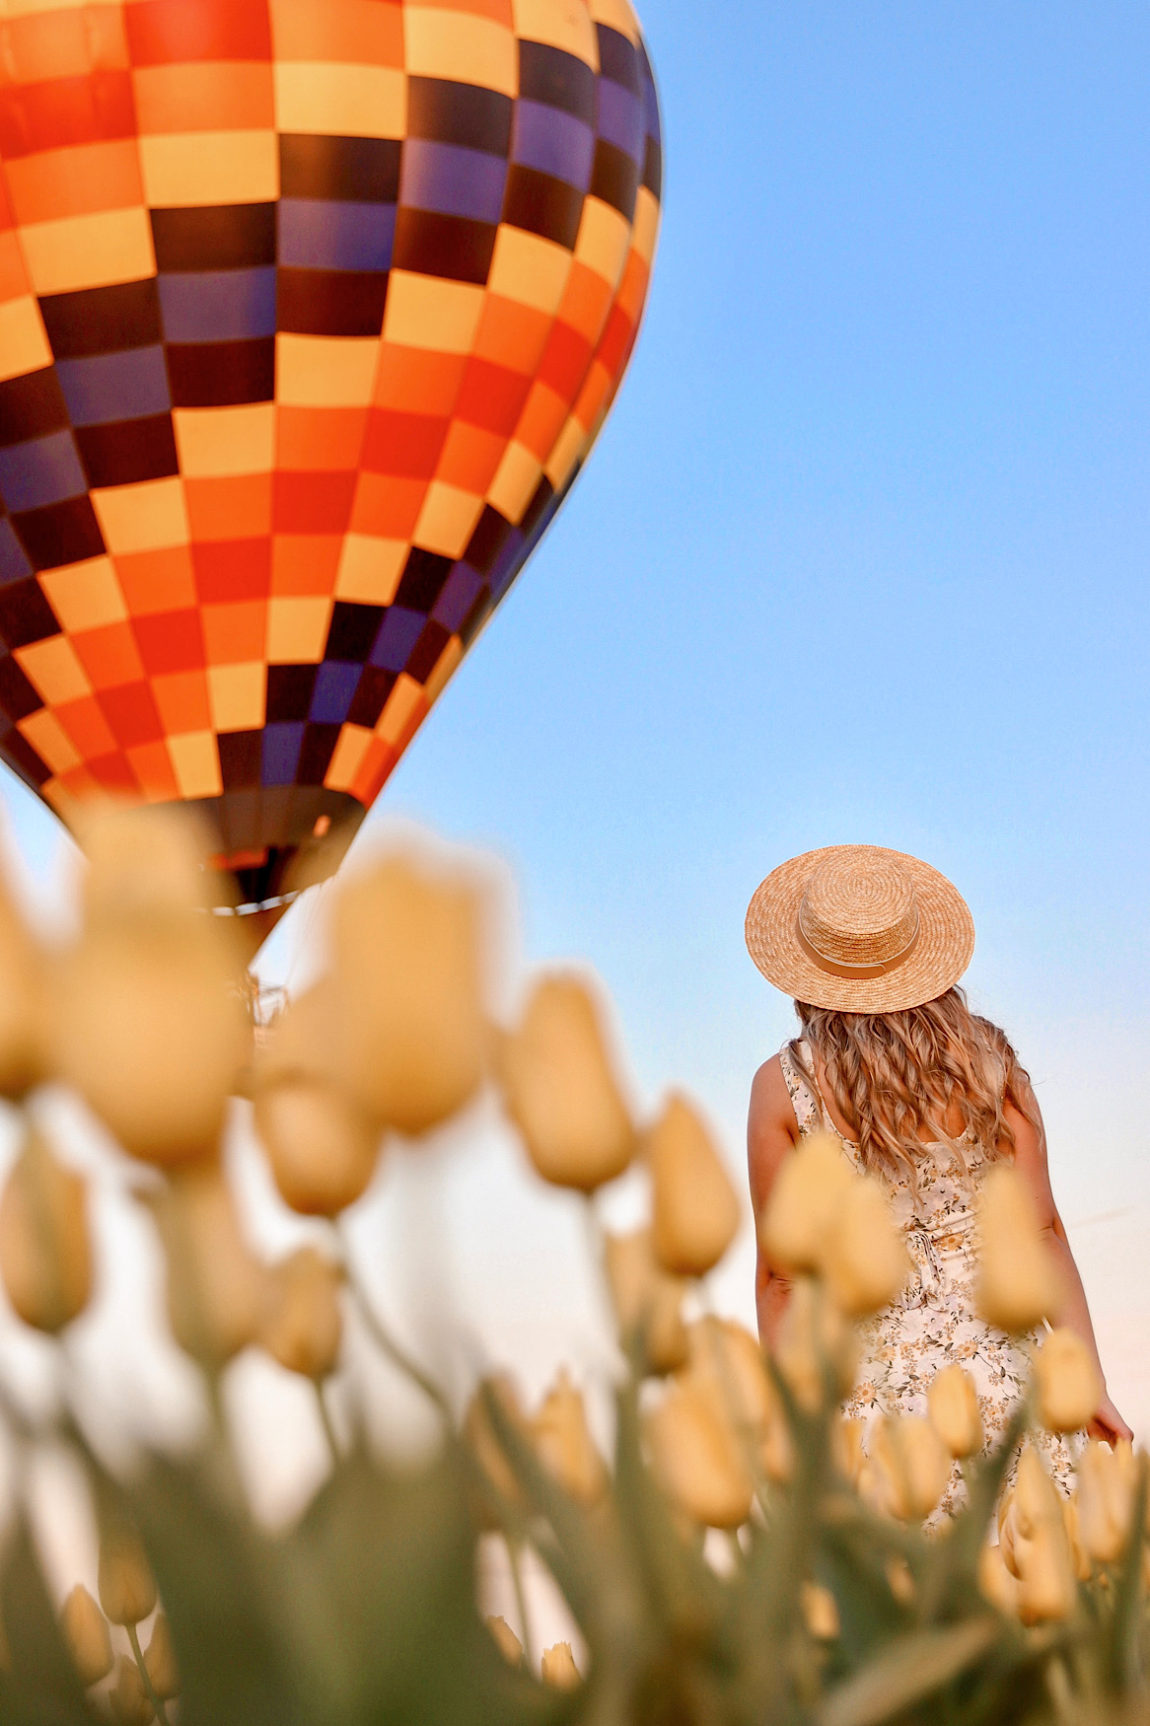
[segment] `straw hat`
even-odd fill
[[[767,979],[790,996],[820,1008],[859,1013],[894,1012],[923,1004],[946,992],[963,975],[973,953],[974,931],[970,910],[952,883],[937,870],[908,854],[870,845],[840,845],[809,852],[781,864],[757,887],[748,909],[745,928],[748,951]]]

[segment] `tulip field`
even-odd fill
[[[899,1295],[909,1267],[877,1178],[851,1171],[832,1140],[814,1134],[786,1161],[758,1228],[793,1289],[773,1351],[711,1305],[707,1280],[734,1240],[743,1205],[695,1101],[674,1092],[651,1119],[635,1120],[606,1030],[605,1005],[584,977],[555,970],[533,978],[514,1023],[500,1023],[489,1005],[490,915],[483,890],[465,870],[414,852],[377,861],[336,890],[325,969],[267,1029],[254,1025],[235,921],[211,903],[196,830],[155,812],[93,815],[75,931],[48,949],[0,890],[0,1087],[22,1136],[0,1192],[0,1277],[10,1308],[52,1350],[57,1394],[45,1405],[0,1361],[0,1411],[15,1484],[0,1551],[0,1723],[4,1726],[133,1726],[752,1726],[1131,1726],[1150,1721],[1150,1505],[1144,1456],[1080,1439],[1073,1495],[1060,1492],[1044,1462],[1044,1434],[1079,1434],[1098,1399],[1092,1364],[1070,1331],[1049,1330],[1004,1444],[988,1449],[974,1385],[959,1364],[937,1375],[924,1417],[852,1423],[839,1412],[856,1370],[855,1327]],[[461,1399],[392,1331],[371,1300],[348,1226],[390,1137],[414,1142],[463,1116],[479,1095],[495,1096],[536,1176],[577,1205],[617,1333],[613,1370],[589,1384],[560,1359],[542,1400],[525,1400],[512,1371],[476,1378]],[[163,1329],[197,1374],[202,1416],[191,1442],[141,1445],[124,1407],[122,1443],[93,1422],[71,1330],[114,1267],[92,1249],[97,1183],[132,1191],[163,1257]],[[254,1349],[305,1386],[327,1458],[324,1480],[296,1518],[270,1530],[250,1506],[223,1392],[237,1358]],[[981,1187],[980,1303],[986,1321],[1022,1335],[1051,1311],[1057,1289],[1022,1184],[1000,1164]],[[99,1558],[95,1586],[58,1587],[29,1506],[39,1458],[63,1456],[79,1481]],[[382,1361],[404,1374],[435,1420],[436,1441],[401,1465],[373,1428],[346,1344],[351,1317]],[[310,1219],[307,1242],[271,1261],[257,1250],[221,1145],[246,1116],[283,1212]],[[579,1634],[542,1648],[524,1576],[543,1567]],[[66,1093],[103,1147],[99,1171],[46,1122],[38,1098]],[[482,1545],[505,1550],[516,1611],[485,1617],[476,1573]],[[638,1169],[647,1195],[643,1225],[622,1233],[606,1225],[602,1194]]]

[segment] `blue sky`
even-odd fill
[[[517,876],[527,958],[586,960],[608,984],[637,1088],[647,1104],[681,1081],[705,1103],[737,1168],[752,1070],[790,1031],[789,1007],[755,973],[741,943],[744,907],[759,878],[789,854],[827,843],[866,840],[920,853],[952,877],[972,904],[979,940],[968,982],[975,1004],[1005,1024],[1041,1085],[1057,1186],[1072,1219],[1150,1199],[1142,1073],[1149,1030],[1145,771],[1147,718],[1148,205],[1150,13],[1130,3],[771,4],[645,0],[643,18],[662,92],[668,152],[665,221],[647,320],[620,399],[573,497],[409,750],[363,832],[368,844],[398,815],[507,858]],[[51,822],[10,782],[5,793],[21,854],[39,869],[57,844]],[[286,972],[301,934],[288,920],[267,965]],[[746,1249],[730,1274],[731,1300],[749,1310]]]

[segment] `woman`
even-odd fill
[[[988,1445],[1001,1433],[1029,1378],[1028,1344],[988,1325],[976,1312],[974,1206],[980,1175],[992,1160],[1007,1157],[1024,1176],[1061,1274],[1065,1304],[1051,1319],[1076,1331],[1098,1363],[1098,1351],[1080,1278],[1051,1192],[1041,1116],[1027,1075],[1003,1032],[970,1012],[958,984],[973,951],[974,929],[967,905],[947,878],[914,857],[874,846],[835,846],[796,857],[773,871],[755,892],[746,919],[747,948],[768,980],[794,997],[802,1034],[758,1070],[753,1081],[748,1128],[750,1184],[756,1215],[761,1215],[782,1162],[802,1135],[819,1128],[835,1133],[850,1163],[885,1177],[914,1268],[902,1296],[862,1326],[860,1366],[844,1413],[868,1419],[880,1413],[926,1414],[926,1391],[935,1372],[957,1360],[969,1371],[978,1392]],[[760,1332],[771,1343],[787,1300],[788,1283],[760,1249],[756,1287]],[[1133,1435],[1104,1389],[1088,1431],[1111,1442]],[[1055,1477],[1066,1487],[1073,1460],[1065,1440],[1042,1436]]]

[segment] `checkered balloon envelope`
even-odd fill
[[[0,757],[61,816],[92,793],[196,805],[219,833],[220,856],[251,906],[281,902],[295,866],[326,843],[320,870],[333,866],[472,640],[524,564],[576,477],[621,382],[643,309],[659,223],[661,156],[658,102],[643,38],[627,0],[4,0],[0,27]]]

